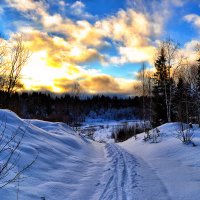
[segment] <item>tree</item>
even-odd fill
[[[196,79],[197,84],[195,85],[197,85],[196,89],[197,93],[196,92],[197,96],[196,94],[197,100],[198,109],[197,107],[198,115],[198,123],[200,128],[200,46],[198,45],[196,46],[197,58],[197,62],[196,60],[197,64],[197,68]]]
[[[153,95],[153,121],[155,126],[160,124],[161,120],[164,122],[168,121],[167,120],[167,116],[166,99],[166,95],[169,84],[169,80],[166,63],[165,49],[162,47],[160,50],[158,57],[155,62],[156,73],[154,75]]]
[[[24,45],[23,43],[22,36],[17,36],[13,42],[12,44],[4,43],[3,44],[0,50],[0,57],[1,63],[0,61],[1,75],[1,90],[6,93],[5,97],[4,102],[7,105],[8,102],[11,94],[17,89],[21,88],[22,87],[21,78],[21,71],[30,56],[30,54],[28,50]]]
[[[29,163],[21,167],[20,166],[21,162],[20,151],[20,146],[25,133],[25,131],[23,128],[19,127],[14,131],[10,131],[7,127],[7,123],[2,121],[1,125],[0,126],[0,156],[1,160],[0,167],[0,189],[11,183],[16,182],[20,177],[23,173],[26,170],[31,167],[36,160],[38,156],[38,155]]]
[[[174,102],[175,100],[176,116],[177,120],[182,123],[187,122],[188,122],[189,119],[188,114],[188,106],[189,108],[188,101],[188,92],[189,94],[188,88],[189,90],[189,85],[185,82],[182,76],[181,75],[178,79],[177,87],[176,88],[175,97]]]
[[[135,86],[135,89],[142,98],[142,106],[143,114],[144,132],[146,128],[145,129],[146,120],[149,120],[151,125],[152,121],[152,80],[153,80],[151,76],[151,72],[148,70],[147,69],[145,63],[143,63],[140,70],[139,70],[137,74],[137,78],[139,81],[139,85]]]
[[[72,115],[72,126],[73,126],[75,131],[79,130],[78,129],[78,127],[81,121],[82,121],[81,118],[82,115],[80,109],[81,109],[80,104],[80,97],[81,89],[80,84],[76,81],[75,81],[72,87],[72,92],[71,92],[74,102],[73,104],[74,106],[71,111]]]
[[[157,108],[153,107],[158,111],[155,110],[154,115],[158,115],[157,117],[162,117],[159,119],[165,122],[170,122],[172,121],[173,113],[173,101],[175,84],[174,79],[175,74],[177,70],[181,65],[182,61],[182,55],[179,59],[178,52],[179,44],[171,39],[170,37],[169,39],[168,39],[161,43],[160,47],[158,50],[158,55],[156,60],[155,63],[156,72],[154,78],[154,84],[155,82],[154,89],[154,97],[158,96],[157,97],[157,98],[158,99],[154,98],[155,102],[154,105],[156,105],[156,100],[157,102]],[[165,114],[159,115],[158,113],[160,109],[161,112],[165,112]],[[158,123],[158,119],[155,119],[156,123],[157,125]]]
[[[169,37],[169,38],[162,43],[162,48],[164,48],[165,54],[166,63],[167,71],[167,80],[165,84],[166,89],[165,90],[165,99],[167,115],[167,121],[170,122],[171,122],[172,116],[172,102],[173,94],[174,80],[174,75],[176,71],[181,65],[182,61],[182,56],[179,61],[178,59],[178,55],[179,43],[176,42]],[[172,70],[173,68],[173,72],[172,74]]]
[[[200,124],[200,81],[200,67],[198,63],[198,61],[195,63],[193,63],[189,62],[186,58],[186,61],[182,67],[179,76],[181,76],[183,80],[185,85],[187,85],[188,86],[184,89],[183,94],[185,94],[185,105],[188,108],[185,107],[186,114],[187,112],[187,117],[186,117],[184,122],[190,123],[189,122],[190,120],[194,121],[195,119],[195,122]]]
[[[145,124],[146,118],[146,107],[145,96],[147,96],[146,84],[145,77],[146,65],[143,63],[140,70],[138,71],[137,78],[140,82],[141,84],[135,88],[142,97],[142,108],[143,114],[142,116],[144,124]]]

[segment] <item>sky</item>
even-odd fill
[[[134,85],[137,84],[136,73],[144,62],[150,69],[154,63],[156,49],[161,41],[165,39],[169,36],[180,43],[180,50],[189,56],[192,54],[195,46],[200,41],[200,2],[197,0],[84,0],[80,1],[66,0],[0,0],[0,31],[2,39],[11,42],[17,34],[21,34],[25,45],[32,54],[22,71],[22,81],[24,85],[24,90],[47,91],[58,93],[68,92],[72,89],[75,82],[79,83],[82,91],[92,94],[111,94],[134,95]]]

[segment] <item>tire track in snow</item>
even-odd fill
[[[137,200],[141,199],[146,200],[167,200],[171,198],[169,198],[167,190],[162,182],[156,174],[144,161],[139,158],[136,158],[125,150],[116,144],[106,144],[105,148],[107,152],[108,165],[108,169],[104,173],[101,182],[101,188],[98,189],[99,196],[98,200]]]
[[[127,157],[131,155],[126,155],[126,152],[123,150],[118,146],[114,144],[107,144],[106,146],[107,154],[108,160],[109,158],[110,168],[105,172],[104,177],[104,181],[107,183],[104,183],[104,188],[100,195],[99,200],[132,200],[133,190],[133,189],[135,185],[135,181],[134,177],[132,174],[132,172],[135,176],[134,170],[134,166],[137,164],[133,158],[129,159]]]

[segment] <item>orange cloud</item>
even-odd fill
[[[62,38],[54,36],[50,37],[47,33],[41,32],[37,30],[27,29],[26,30],[22,29],[21,32],[23,32],[23,38],[26,45],[33,53],[35,52],[46,51],[46,62],[48,66],[53,67],[61,67],[64,63],[71,64],[75,65],[73,64],[83,63],[88,61],[97,59],[101,59],[101,56],[97,50],[93,48],[88,48],[80,43],[80,44],[68,41]]]
[[[74,80],[78,80],[84,90],[90,93],[94,93],[98,92],[103,93],[132,93],[134,81],[130,80],[116,78],[103,74],[96,70],[86,70],[81,64],[96,60],[100,61],[103,64],[114,64],[118,65],[128,63],[142,62],[145,61],[152,62],[154,54],[155,48],[151,39],[152,35],[160,34],[162,30],[162,22],[157,22],[147,15],[132,9],[125,10],[121,10],[112,16],[105,17],[104,19],[98,20],[93,24],[86,20],[80,20],[75,22],[68,18],[62,16],[58,13],[50,14],[47,7],[42,1],[26,0],[21,1],[13,0],[6,0],[11,6],[24,13],[34,21],[42,26],[44,30],[39,30],[28,27],[20,27],[19,30],[23,34],[25,45],[32,51],[32,55],[27,66],[23,70],[23,81],[27,89],[37,89],[45,87],[57,92],[69,91],[70,85]],[[112,56],[101,54],[101,48],[105,47],[116,43],[115,47],[118,52],[119,56]],[[71,7],[79,12],[83,12],[84,5],[79,1]],[[49,35],[48,32],[61,33],[63,37]],[[106,39],[112,40],[111,44]],[[60,5],[65,3],[60,1]]]
[[[84,77],[86,78],[83,79],[78,81],[80,85],[81,89],[81,91],[90,94],[100,93],[101,94],[124,94],[135,95],[134,90],[134,85],[139,83],[137,81],[122,79],[114,78],[114,77],[103,74],[96,74],[98,75],[91,76],[89,75]],[[56,86],[56,87],[60,88],[64,92],[68,92],[72,91],[74,81],[71,80],[66,78],[61,78],[63,79],[55,79],[54,82]]]

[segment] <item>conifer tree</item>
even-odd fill
[[[197,78],[196,76],[197,84],[197,101],[198,109],[197,107],[198,122],[200,128],[200,57],[197,61]]]
[[[174,98],[175,105],[176,115],[176,119],[181,122],[185,122],[186,120],[185,109],[186,97],[187,99],[186,95],[187,89],[188,89],[186,84],[184,82],[183,78],[180,76],[178,79],[178,81],[175,93],[175,100]]]
[[[165,95],[167,91],[169,83],[169,80],[167,70],[166,61],[165,52],[164,48],[161,48],[159,55],[155,62],[156,73],[154,75],[153,97],[153,125],[156,126],[160,124],[162,122],[166,122],[167,120],[167,112]]]

